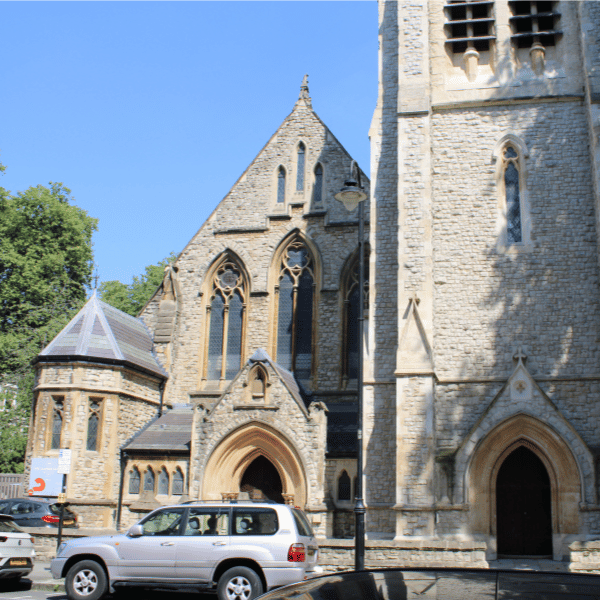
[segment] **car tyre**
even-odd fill
[[[217,590],[218,600],[251,600],[263,593],[263,586],[260,578],[255,571],[246,567],[233,567],[225,572],[220,578],[218,583]]]
[[[106,595],[108,588],[108,581],[107,576],[102,566],[98,563],[92,560],[84,560],[73,565],[69,570],[66,576],[65,581],[66,594],[70,600],[99,600]]]

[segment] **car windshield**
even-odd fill
[[[23,530],[15,524],[12,520],[4,519],[0,519],[0,532],[6,533],[9,532],[22,532]]]

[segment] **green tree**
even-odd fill
[[[168,257],[158,262],[158,264],[145,267],[145,273],[139,276],[134,276],[131,284],[125,284],[116,280],[106,281],[101,284],[99,290],[99,296],[103,301],[124,312],[133,316],[137,316],[162,282],[164,277],[164,269],[170,262],[174,262],[178,256],[172,252]]]
[[[37,185],[15,195],[0,187],[0,398],[10,395],[10,402],[4,401],[0,422],[0,470],[17,471],[21,469],[28,424],[33,385],[31,362],[39,352],[60,330],[83,304],[91,281],[93,261],[92,234],[97,228],[97,221],[71,202],[70,190],[59,183],[50,183],[50,187]]]

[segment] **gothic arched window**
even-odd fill
[[[342,287],[344,296],[343,301],[343,329],[342,376],[345,381],[356,381],[358,372],[359,326],[359,258],[356,257],[346,277],[345,283]],[[368,297],[368,245],[365,249],[364,274],[364,303],[367,307]]]
[[[207,380],[217,381],[232,380],[241,367],[242,355],[243,332],[245,323],[246,288],[242,271],[236,263],[227,257],[215,271],[213,276],[208,318],[209,324],[207,374]]]
[[[284,167],[280,166],[278,170],[277,179],[277,203],[282,205],[285,201],[286,174]]]
[[[89,451],[97,451],[101,408],[101,399],[97,398],[91,398],[89,402],[87,437],[86,449]]]
[[[348,473],[344,470],[340,476],[338,480],[338,500],[351,500],[351,481]]]
[[[305,160],[305,146],[301,141],[298,146],[297,153],[297,165],[296,188],[297,191],[302,191],[304,188],[304,182]]]
[[[155,476],[153,471],[149,466],[144,474],[144,478],[143,489],[145,491],[154,492],[155,484]]]
[[[252,398],[256,400],[263,400],[263,402],[265,398],[266,386],[266,375],[262,368],[258,367],[251,373],[251,388]]]
[[[503,165],[506,208],[507,238],[507,244],[522,243],[522,222],[521,213],[520,190],[519,171],[518,154],[512,146],[507,146],[503,153]]]
[[[51,439],[50,449],[60,449],[61,437],[63,421],[64,401],[64,397],[55,397],[53,400],[52,420]]]
[[[164,495],[168,495],[169,491],[169,476],[165,468],[163,467],[159,474],[158,483],[158,494]]]
[[[293,371],[299,379],[309,379],[312,373],[313,316],[314,312],[315,296],[314,262],[306,245],[299,238],[295,238],[284,250],[279,268],[277,340],[277,362],[286,369]]]
[[[140,488],[140,473],[137,467],[132,467],[134,468],[130,471],[129,480],[129,494],[139,494]]]
[[[314,177],[313,200],[313,204],[318,206],[322,204],[323,194],[323,169],[321,164],[317,164],[314,170]]]
[[[178,467],[173,475],[172,492],[173,495],[183,495],[183,488],[184,482],[183,473]]]

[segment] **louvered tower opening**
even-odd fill
[[[536,41],[546,48],[555,46],[558,38],[562,35],[559,27],[561,14],[556,9],[557,2],[545,0],[510,0],[509,4],[511,11],[510,23],[511,31],[511,41],[516,48],[530,48]]]
[[[494,26],[493,1],[483,0],[452,0],[444,6],[446,18],[445,29],[447,38],[446,43],[455,54],[463,53],[468,49],[474,49],[478,51],[488,51],[492,42],[496,39]]]

